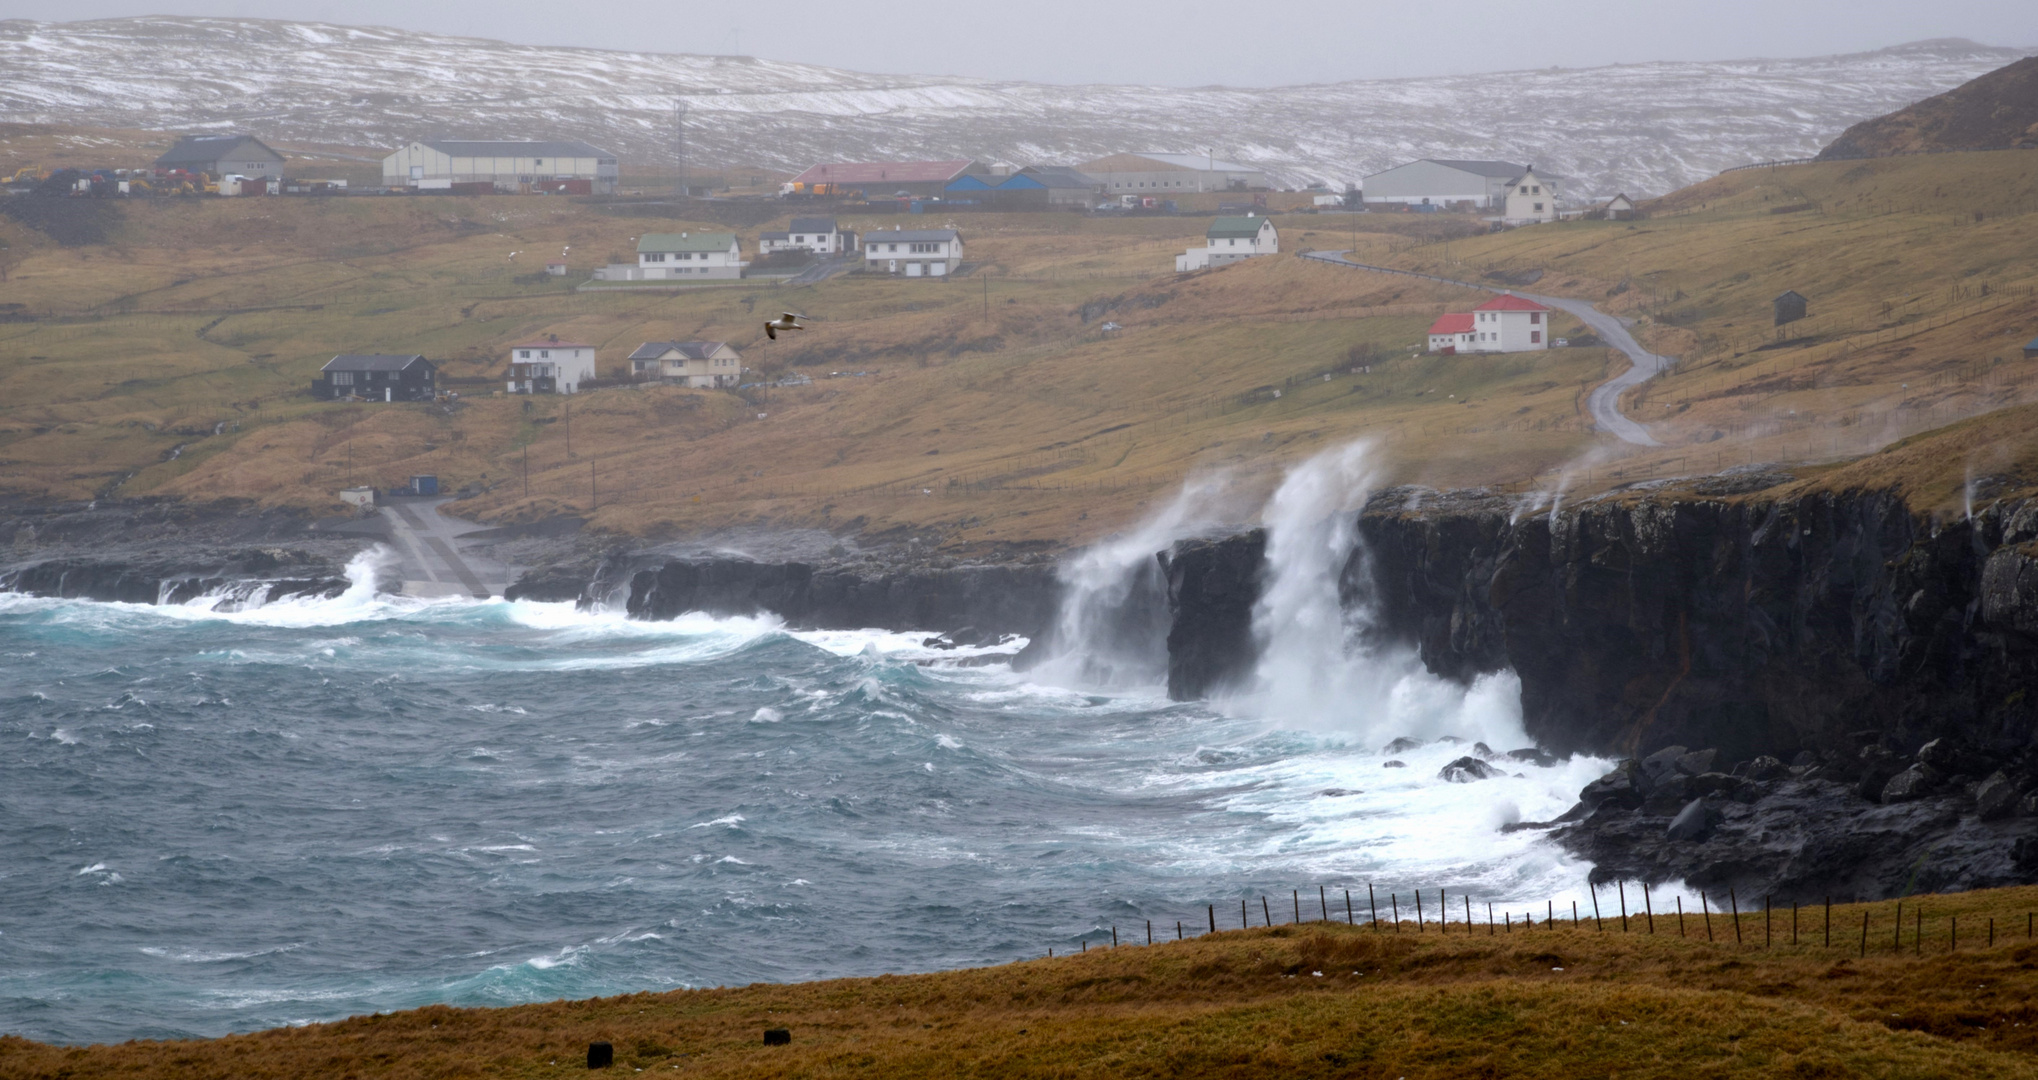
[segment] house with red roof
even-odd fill
[[[1448,313],[1439,317],[1428,330],[1429,352],[1450,355],[1463,351],[1470,351],[1474,321],[1472,313]]]
[[[1510,293],[1501,295],[1469,312],[1447,314],[1440,317],[1429,330],[1429,351],[1438,353],[1538,351],[1548,349],[1551,309],[1544,305]]]
[[[813,165],[784,186],[790,191],[810,191],[817,185],[829,185],[828,189],[836,192],[861,191],[866,198],[886,198],[902,193],[910,196],[939,197],[949,184],[965,174],[989,175],[986,167],[969,158],[937,161],[874,162],[856,163],[829,162]]]
[[[511,347],[507,391],[514,394],[553,393],[571,394],[577,392],[582,383],[596,377],[596,346],[584,343],[561,342],[557,334]]]

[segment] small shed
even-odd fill
[[[1774,314],[1774,325],[1781,326],[1807,317],[1808,299],[1792,289],[1780,295],[1773,300]]]
[[[2038,338],[2035,338],[2031,341],[2026,343],[2022,348],[2023,357],[2028,360],[2034,359],[2038,359]]]
[[[1635,219],[1639,216],[1634,202],[1623,193],[1618,193],[1602,207],[1606,220],[1626,221]]]
[[[551,276],[564,277],[568,271],[568,265],[565,261],[554,260],[546,262],[545,273]]]

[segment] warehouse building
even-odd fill
[[[532,141],[419,140],[391,154],[383,160],[383,186],[419,190],[452,190],[454,185],[490,184],[496,192],[521,193],[611,194],[616,188],[619,159],[612,153],[578,141]]]
[[[160,170],[181,170],[192,173],[204,173],[216,178],[230,174],[254,178],[282,178],[284,157],[253,136],[225,135],[221,136],[190,136],[182,138],[167,152],[156,160],[155,167]]]
[[[1193,192],[1271,190],[1271,184],[1263,171],[1205,154],[1183,154],[1156,152],[1115,154],[1079,164],[1075,170],[1101,184],[1106,195],[1169,196]]]

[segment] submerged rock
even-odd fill
[[[1687,803],[1670,823],[1666,831],[1667,838],[1674,841],[1696,841],[1704,838],[1708,830],[1709,821],[1704,799],[1698,798]]]
[[[1438,778],[1455,783],[1465,783],[1505,776],[1504,772],[1476,757],[1467,755],[1454,760],[1440,770]]]

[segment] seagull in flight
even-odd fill
[[[777,319],[768,321],[763,325],[769,339],[777,340],[779,330],[801,330],[805,328],[799,323],[805,316],[789,312],[782,312]]]

